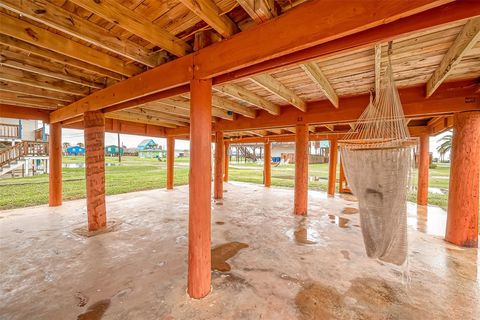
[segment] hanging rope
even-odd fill
[[[388,64],[381,85],[379,96],[373,100],[371,93],[369,104],[350,131],[339,143],[342,161],[346,178],[353,193],[359,200],[360,218],[362,232],[367,255],[388,262],[401,265],[406,261],[408,248],[407,233],[406,198],[408,182],[412,161],[412,149],[416,141],[410,137],[397,88],[394,81],[391,62],[392,49],[390,43],[388,54]]]

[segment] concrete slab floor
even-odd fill
[[[327,199],[325,193],[311,191],[308,217],[292,216],[293,190],[228,182],[222,204],[212,203],[212,246],[235,242],[236,247],[216,250],[232,257],[226,261],[231,270],[223,272],[214,271],[212,275],[212,293],[203,300],[191,300],[186,293],[188,197],[188,186],[178,187],[171,192],[164,189],[108,196],[108,217],[116,222],[115,231],[87,238],[73,231],[86,225],[85,200],[66,202],[62,207],[52,208],[41,206],[0,212],[0,319],[329,319],[480,319],[480,292],[479,257],[477,249],[463,249],[442,241],[446,214],[443,210],[431,207],[417,209],[414,204],[409,204],[410,280],[409,285],[402,283],[402,269],[369,259],[365,256],[355,201],[350,197]],[[220,262],[223,271],[229,268]]]

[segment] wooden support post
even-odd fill
[[[330,145],[329,166],[328,188],[327,191],[328,195],[333,197],[335,193],[336,181],[337,162],[339,161],[337,160],[338,154],[338,143],[336,138],[332,138],[334,139],[330,139]]]
[[[227,142],[225,142],[225,147],[224,145],[225,150],[224,161],[224,182],[228,182],[229,176],[228,177],[229,159],[229,143]]]
[[[104,114],[100,111],[84,112],[84,132],[86,161],[86,187],[87,199],[88,231],[94,231],[102,229],[106,227],[105,181],[105,148],[104,144],[105,134],[105,121]]]
[[[215,164],[214,187],[214,199],[223,199],[223,177],[225,160],[224,139],[223,141],[224,136],[222,131],[216,131],[215,148]]]
[[[204,297],[210,292],[211,286],[211,167],[211,95],[212,85],[211,80],[199,80],[193,79],[190,84],[191,91],[190,126],[190,160],[189,193],[189,237],[188,270],[188,294],[193,298],[199,299]]]
[[[268,141],[264,143],[264,183],[265,187],[270,187],[271,185],[271,142]]]
[[[456,113],[454,116],[450,178],[448,204],[448,211],[446,233],[446,240],[457,245],[467,247],[478,247],[479,190],[480,170],[480,112],[478,111]]]
[[[419,139],[420,139],[419,148],[418,171],[418,177],[417,200],[417,205],[428,205],[428,185],[429,163],[429,134],[422,134]]]
[[[62,142],[61,123],[51,123],[50,126],[49,149],[49,206],[60,206],[62,203]]]
[[[300,124],[296,126],[296,132],[295,139],[296,137],[295,154],[295,186],[294,209],[294,213],[297,215],[306,215],[308,206],[308,141],[309,133],[307,124]]]
[[[173,137],[167,137],[167,160],[166,158],[167,164],[167,181],[166,186],[168,190],[169,190],[173,189],[174,183],[174,158],[175,150],[174,152],[175,146],[175,138]]]

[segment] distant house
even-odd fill
[[[156,149],[160,146],[152,139],[144,139],[137,147],[138,151],[153,149]],[[161,150],[161,146],[159,149]]]
[[[71,146],[67,148],[66,149],[65,151],[66,155],[81,156],[85,155],[85,148],[84,148],[80,146],[76,145],[77,146]]]
[[[119,149],[117,145],[109,145],[105,147],[105,154],[108,156],[117,156],[119,151]],[[125,150],[125,147],[121,147],[120,150],[120,154],[123,155]]]
[[[26,176],[47,173],[48,169],[48,135],[46,131],[45,125],[35,120],[25,120],[5,118],[0,118],[0,154],[3,154],[0,158],[0,178],[8,176]]]

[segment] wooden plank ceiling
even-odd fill
[[[304,1],[256,0],[68,0],[0,0],[0,103],[53,110],[60,108],[105,87],[218,41],[285,13]],[[379,80],[387,62],[387,42],[368,48],[350,50],[319,59],[215,86],[213,94],[213,121],[217,118],[233,121],[238,117],[255,118],[257,109],[262,109],[273,115],[279,115],[283,106],[291,105],[305,112],[307,102],[329,100],[334,108],[339,108],[339,98],[367,93],[379,86]],[[425,85],[429,96],[445,81],[476,79],[480,77],[480,17],[466,21],[457,22],[409,35],[394,42],[391,59],[398,88]],[[189,94],[183,94],[123,110],[107,113],[109,118],[159,125],[169,128],[189,126]],[[294,133],[294,128],[277,128],[270,130],[226,133],[226,137],[241,136],[263,136],[271,134]],[[310,127],[313,132],[346,131],[350,125]]]

